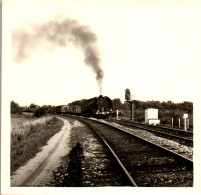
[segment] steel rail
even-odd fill
[[[139,136],[133,134],[117,127],[114,127],[113,125],[106,123],[104,123],[100,121],[87,118],[83,117],[84,119],[93,121],[107,126],[111,127],[120,131],[122,131],[132,136],[136,137],[141,140],[148,143],[149,144],[157,148],[165,151],[170,154],[174,154],[173,155],[181,160],[183,160],[187,163],[192,167],[193,167],[193,160],[190,159],[177,153],[173,151],[168,149],[168,148],[162,146],[151,141],[149,141]],[[79,118],[76,116],[73,117],[77,119],[81,118],[80,116]]]
[[[116,160],[126,176],[132,185],[132,186],[137,187],[137,184],[136,183],[130,175],[129,173],[122,163],[121,160],[120,160],[112,149],[102,136],[96,131],[94,127],[93,127],[85,121],[81,119],[77,119],[79,120],[86,125],[92,129],[98,136],[107,147],[112,154],[113,156]]]
[[[112,120],[112,122],[115,122],[119,124],[125,125],[129,127],[141,129],[147,131],[149,131],[156,134],[160,134],[161,136],[168,137],[179,140],[180,141],[178,142],[183,141],[187,144],[185,145],[192,146],[193,146],[193,141],[194,140],[183,137],[179,137],[181,136],[171,134],[157,130],[147,128],[150,126],[146,127],[141,127],[143,126],[147,126],[148,125],[141,124],[139,125],[143,125],[142,126],[138,126],[138,124],[135,126],[134,122],[133,125],[130,121],[128,125],[125,121],[120,121]]]
[[[101,121],[90,119],[88,118],[86,118],[84,119],[89,120],[100,123],[101,124],[111,127],[120,131],[122,131],[132,136],[136,137],[141,140],[157,148],[167,152],[168,153],[173,155],[183,161],[183,160],[187,163],[192,167],[193,167],[193,160],[190,159],[175,152],[171,150],[167,149],[167,148],[153,142],[145,139],[139,136],[133,134],[117,127],[115,127],[110,124],[101,122]]]
[[[93,121],[98,123],[101,124],[111,127],[120,131],[122,131],[132,136],[136,137],[141,140],[157,148],[167,152],[168,153],[173,155],[179,159],[186,162],[188,164],[192,167],[193,167],[193,160],[190,159],[177,153],[173,151],[168,149],[168,148],[162,146],[151,141],[149,141],[139,136],[135,135],[120,128],[114,126],[110,124],[101,122],[101,121],[91,119],[83,117],[79,117],[75,116],[73,117],[77,119],[84,118],[82,119]]]
[[[177,153],[162,146],[155,143],[151,141],[149,141],[139,136],[135,135],[130,132],[127,131],[120,128],[115,127],[110,124],[106,123],[100,121],[87,118],[83,117],[72,117],[83,122],[89,126],[87,122],[84,122],[85,120],[92,121],[95,123],[98,123],[109,127],[126,133],[140,140],[144,141],[144,142],[162,152],[166,153],[166,155],[171,156],[178,160],[181,163],[186,166],[188,170],[193,170],[193,160],[192,160]],[[127,177],[131,183],[133,186],[137,186],[135,181],[133,180],[132,176],[128,177]],[[126,175],[127,176],[127,174],[130,175],[127,170],[127,173],[124,172],[124,168],[125,168],[126,171],[126,169],[122,163],[121,163],[123,166],[124,167],[123,169],[122,166],[119,164],[121,168],[123,171]],[[133,182],[129,179],[130,177],[133,181]],[[83,120],[79,120],[82,118],[83,118]],[[114,155],[115,159],[117,158]],[[120,159],[119,161],[121,162]],[[91,126],[93,126],[92,124]],[[97,134],[98,136],[98,133]]]
[[[150,127],[155,127],[153,128],[168,130],[168,131],[171,130],[173,132],[177,132],[182,133],[193,136],[193,132],[189,131],[185,131],[180,129],[169,127],[162,126],[161,124],[155,126],[148,124],[146,124],[134,121],[122,119],[118,121],[126,122],[129,122],[131,124],[136,124],[145,126]],[[117,121],[119,120],[112,119],[108,119],[113,121]]]
[[[145,139],[139,136],[135,135],[131,134],[133,133],[128,132],[125,130],[118,128],[111,125],[111,127],[115,127],[113,128],[120,130],[121,131],[123,131],[142,140],[150,144],[151,145],[155,146],[163,150],[164,150],[169,153],[172,154],[178,158],[185,160],[187,162],[189,163],[187,164],[193,164],[193,161],[192,160],[177,153],[162,146],[151,141]]]

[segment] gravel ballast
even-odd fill
[[[174,141],[159,137],[151,133],[144,130],[135,129],[126,127],[121,125],[114,122],[109,122],[102,120],[98,120],[104,123],[106,123],[118,128],[122,129],[134,135],[136,135],[145,139],[167,148],[183,156],[192,160],[193,158],[193,149],[192,147],[188,147],[184,145],[178,143]],[[94,120],[96,120],[95,118]]]
[[[62,187],[77,187],[110,186],[125,186],[124,181],[126,180],[121,178],[124,176],[120,173],[119,168],[114,162],[107,150],[97,136],[97,135],[92,132],[93,131],[80,122],[76,120],[69,117],[64,117],[71,125],[71,130],[69,146],[70,150],[69,154],[62,158],[57,168],[54,172],[52,182],[47,186]]]

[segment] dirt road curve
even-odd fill
[[[16,172],[11,178],[11,186],[45,186],[51,179],[52,174],[53,170],[55,170],[58,164],[61,157],[65,155],[69,152],[68,144],[69,140],[71,127],[70,123],[66,120],[58,117],[60,119],[64,121],[64,125],[61,130],[56,134],[48,141],[47,145],[43,147],[40,153],[39,153],[24,166],[19,168]]]

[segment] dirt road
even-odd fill
[[[38,154],[25,165],[19,168],[11,178],[11,186],[44,186],[51,181],[52,173],[57,167],[60,159],[63,156],[68,155],[69,151],[68,145],[69,141],[71,127],[70,123],[66,120],[58,117],[61,121],[62,119],[64,123],[64,125],[60,131],[52,137],[42,149]]]

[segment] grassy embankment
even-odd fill
[[[60,131],[62,126],[63,126],[63,121],[62,121],[55,117],[51,116],[45,116],[40,118],[36,118],[32,116],[16,115],[12,115],[11,118],[11,170],[11,174],[13,174],[16,169],[23,165],[29,160],[35,156],[38,152],[40,152],[42,146],[46,145],[47,141],[55,134]]]

